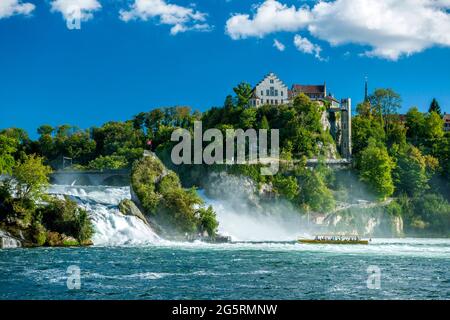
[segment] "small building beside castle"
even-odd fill
[[[444,122],[444,131],[446,132],[450,132],[450,114],[444,114],[443,118]]]
[[[254,107],[259,107],[263,105],[270,105],[274,106],[288,104],[292,103],[296,96],[300,94],[304,94],[312,100],[327,107],[323,123],[324,129],[329,130],[331,135],[333,136],[340,151],[341,157],[349,159],[352,155],[351,132],[351,98],[346,98],[339,100],[329,93],[327,93],[327,88],[326,83],[319,85],[308,85],[296,84],[292,85],[290,90],[274,73],[269,73],[254,87],[252,98],[249,104]]]

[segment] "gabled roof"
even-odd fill
[[[276,80],[280,82],[280,84],[282,87],[287,88],[287,87],[284,83],[279,77],[278,79],[278,76],[272,72],[268,74],[263,78],[263,79],[256,84],[255,88],[257,87],[267,79],[267,78],[272,77]]]
[[[449,122],[450,122],[450,114],[445,114],[443,117],[444,121]]]
[[[292,87],[291,91],[298,93],[315,94],[325,94],[326,88],[326,86],[324,85],[304,85],[294,84]]]

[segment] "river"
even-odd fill
[[[255,237],[235,243],[216,245],[200,243],[179,243],[163,240],[137,218],[123,216],[118,212],[117,205],[121,199],[130,198],[128,187],[104,187],[51,186],[49,193],[70,196],[89,211],[95,226],[94,246],[83,248],[48,248],[0,250],[0,299],[450,299],[450,239],[374,239],[369,246],[335,245],[310,245],[295,243],[291,229],[271,220],[275,227],[275,237],[263,236],[271,231],[260,222]],[[219,221],[229,230],[220,230],[231,235],[242,233],[242,225],[237,231],[232,229],[238,222],[220,221],[231,218],[219,207]],[[71,286],[74,268],[80,271],[80,288]],[[377,271],[376,277],[369,274],[371,269]]]

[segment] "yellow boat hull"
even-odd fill
[[[312,240],[302,239],[297,241],[301,242],[299,243],[310,244],[351,244],[368,245],[369,243],[369,241],[365,240],[351,241],[339,240]]]

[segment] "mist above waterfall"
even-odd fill
[[[300,236],[305,236],[313,233],[312,227],[308,227],[308,223],[306,217],[301,215],[289,202],[281,200],[271,199],[267,201],[262,200],[258,195],[258,191],[255,185],[251,179],[244,177],[239,177],[223,173],[213,174],[209,177],[204,189],[199,192],[208,205],[212,205],[216,213],[219,224],[219,233],[233,237],[233,241],[291,241],[295,240]]]

